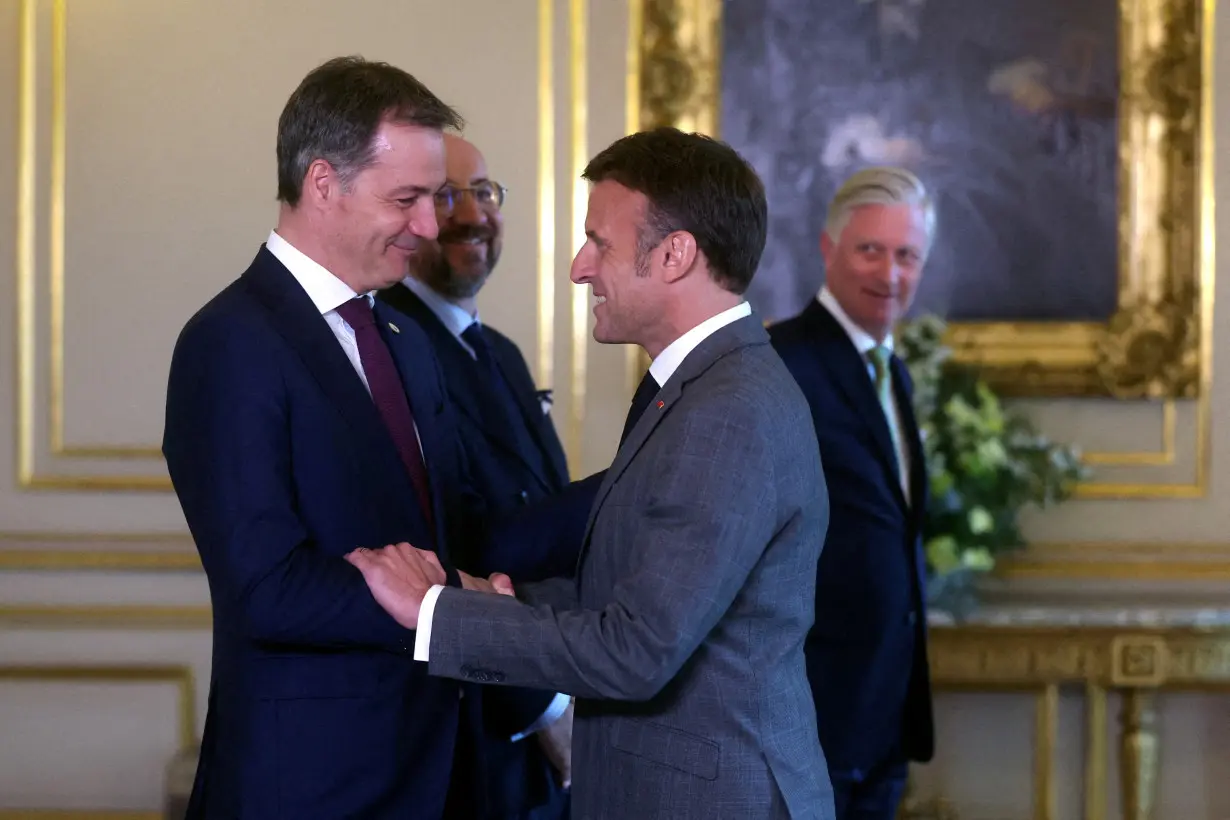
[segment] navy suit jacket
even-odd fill
[[[894,355],[891,366],[896,401],[904,421],[902,433],[911,451],[910,487],[913,504],[907,504],[898,476],[890,431],[864,360],[841,325],[820,303],[814,301],[800,315],[769,328],[772,343],[811,404],[830,501],[830,524],[818,567],[815,622],[806,643],[806,659],[816,707],[820,739],[831,771],[867,770],[877,765],[903,759],[926,761],[933,755],[933,724],[926,641],[925,566],[921,540],[928,486],[918,430],[911,404],[912,384],[904,364]]]
[[[490,515],[509,516],[561,492],[568,483],[568,473],[564,452],[549,417],[543,414],[529,370],[516,344],[491,328],[485,328],[493,359],[510,385],[520,418],[509,418],[491,380],[434,312],[410,289],[400,283],[380,293],[379,298],[413,320],[424,330],[441,365],[446,390],[457,411],[458,428],[466,453],[473,489],[483,497]],[[507,734],[491,733],[483,747],[488,772],[497,786],[493,789],[491,817],[518,817],[557,798],[554,769],[537,744],[529,740],[510,745]],[[497,553],[494,544],[471,558],[476,572],[486,575],[493,571],[503,571],[519,583],[573,570],[580,541],[561,555],[543,554],[542,542],[534,538],[508,539]],[[517,690],[541,712],[547,708],[556,693],[539,692],[537,700],[530,698],[530,690]],[[487,690],[487,710],[496,709],[494,699],[507,690]],[[577,512],[588,515],[588,504],[580,504]],[[512,425],[522,425],[522,435]]]
[[[508,518],[535,504],[535,517],[550,509],[555,517],[572,521],[561,528],[569,532],[583,531],[590,504],[604,473],[569,486],[567,461],[551,418],[542,411],[533,377],[516,343],[491,327],[485,328],[493,359],[512,390],[520,418],[507,418],[477,362],[426,303],[405,285],[399,284],[381,292],[379,298],[417,322],[432,344],[443,371],[445,388],[458,412],[458,424],[474,489],[483,499],[489,512],[503,517],[504,535],[511,531]],[[485,552],[474,557],[477,570],[483,574],[506,573],[517,583],[574,574],[580,541],[544,540],[532,537],[503,537],[500,542],[488,543]],[[513,424],[522,424],[529,437],[516,434]]]
[[[477,520],[454,417],[427,340],[417,326],[377,302],[378,324],[400,369],[423,446],[441,538],[434,538],[376,407],[325,320],[290,273],[263,245],[248,270],[192,317],[179,336],[171,363],[163,447],[171,477],[207,574],[213,606],[214,644],[208,714],[189,818],[442,817],[462,710],[481,709],[480,689],[427,675],[426,666],[412,661],[414,633],[401,627],[375,602],[361,574],[341,557],[355,548],[406,541],[436,550],[453,586],[459,585],[450,548],[472,537],[448,527]]]

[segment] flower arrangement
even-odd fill
[[[946,596],[969,594],[974,579],[993,568],[998,556],[1025,546],[1018,524],[1018,512],[1028,504],[1046,508],[1070,498],[1077,484],[1090,476],[1077,447],[1053,442],[1040,433],[1025,416],[1005,408],[975,368],[952,361],[952,352],[944,343],[946,324],[935,316],[923,316],[898,328],[897,350],[913,378],[915,407],[928,468],[930,500],[923,537],[933,599],[941,604]]]

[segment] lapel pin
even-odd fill
[[[661,410],[664,406],[664,401],[658,401],[657,403],[657,407]]]
[[[400,334],[400,329],[393,323],[389,321],[388,326],[395,334]]]

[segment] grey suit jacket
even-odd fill
[[[803,642],[813,622],[816,568],[828,522],[828,503],[809,406],[754,315],[719,329],[686,357],[622,445],[597,496],[575,580],[555,579],[520,587],[517,598],[443,589],[434,610],[429,652],[430,674],[480,682],[557,690],[577,697],[573,746],[573,815],[581,820],[612,818],[645,820],[790,818],[832,820],[834,812],[826,764],[817,737],[815,712],[804,663]]]

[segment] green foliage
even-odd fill
[[[1018,512],[1027,505],[1045,508],[1070,498],[1077,484],[1090,476],[1077,447],[1055,443],[1038,431],[1024,415],[1006,408],[974,368],[952,361],[950,349],[944,344],[945,323],[932,315],[903,324],[896,335],[896,350],[910,371],[915,387],[915,406],[926,455],[931,495],[924,535],[928,568],[934,578],[956,572],[977,573],[992,569],[998,556],[1025,546],[1018,524]]]

